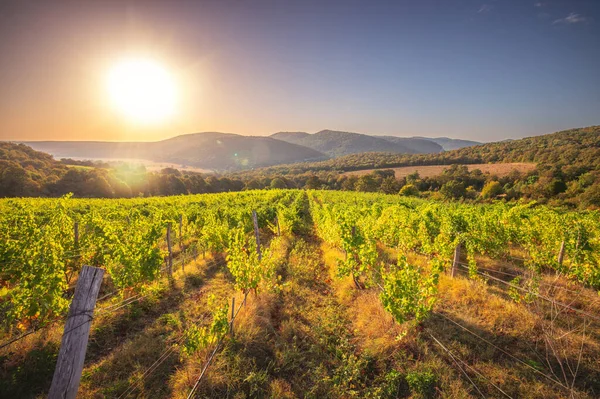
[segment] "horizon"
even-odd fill
[[[86,140],[55,140],[51,139],[29,140],[16,140],[4,139],[0,141],[19,143],[38,142],[104,142],[127,143],[157,142],[171,139],[183,136],[209,133],[228,134],[237,135],[247,137],[270,137],[275,134],[282,133],[305,133],[311,135],[317,134],[326,131],[332,131],[344,133],[367,135],[375,137],[380,137],[391,136],[404,138],[441,139],[463,140],[470,141],[476,141],[474,140],[464,139],[460,137],[436,136],[404,136],[381,134],[375,134],[360,132],[355,132],[339,131],[331,129],[322,129],[312,133],[311,132],[293,131],[279,131],[263,135],[251,134],[241,134],[229,132],[207,131],[179,134],[155,140],[98,140],[94,139]],[[560,132],[558,131],[554,132],[549,132],[520,137],[515,139],[509,138],[502,139],[491,141],[478,141],[477,142],[482,144],[498,142],[509,140],[515,140],[545,135]],[[571,129],[577,129],[590,127],[594,126],[583,126],[579,127],[574,127]]]
[[[599,3],[591,0],[564,1],[464,0],[449,3],[430,0],[415,3],[383,1],[371,3],[333,1],[324,5],[314,1],[283,3],[263,0],[251,3],[215,2],[108,1],[100,3],[7,1],[0,4],[0,52],[0,83],[4,94],[0,99],[0,141],[75,141],[154,142],[196,132],[225,132],[258,137],[286,131],[318,132],[322,129],[383,136],[465,139],[486,143],[541,135],[583,126],[599,125],[600,96],[595,89],[600,84]]]

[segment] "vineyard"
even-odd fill
[[[116,200],[86,199],[13,199],[0,201],[0,397],[45,397],[50,390],[63,338],[74,331],[65,327],[84,265],[104,271],[93,315],[74,328],[90,329],[78,397],[166,397],[297,398],[497,397],[592,398],[600,395],[600,212],[574,212],[526,203],[476,205],[438,202],[381,194],[327,191],[270,190]]]

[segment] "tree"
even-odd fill
[[[273,189],[283,189],[287,188],[287,186],[285,182],[280,178],[275,178],[271,181],[270,186]]]
[[[464,183],[451,180],[443,185],[440,189],[440,193],[444,198],[449,199],[456,199],[463,198],[466,194],[466,189]]]
[[[342,190],[347,191],[353,191],[355,190],[355,186],[358,179],[354,176],[350,176],[350,177],[344,179],[341,185]]]
[[[320,188],[322,183],[321,182],[318,177],[313,175],[314,176],[310,176],[306,181],[305,186],[306,189],[318,189]]]
[[[497,181],[489,181],[483,188],[481,193],[481,197],[484,198],[494,198],[502,193],[503,190],[501,184]]]
[[[548,190],[550,195],[554,196],[564,192],[567,190],[567,186],[563,180],[556,178],[552,180],[548,186]]]
[[[395,177],[391,176],[384,179],[383,179],[382,183],[380,187],[380,191],[386,194],[394,194],[398,192],[399,188],[399,184]]]
[[[419,191],[415,185],[411,184],[407,184],[400,189],[399,194],[403,196],[419,196]]]
[[[362,175],[358,180],[355,186],[355,190],[357,191],[368,192],[373,192],[377,191],[378,185],[376,180],[370,175]]]

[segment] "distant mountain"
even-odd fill
[[[460,148],[477,144],[473,141],[439,138],[377,136],[341,131],[325,130],[312,134],[304,132],[279,132],[268,137],[256,136],[244,136],[230,133],[210,132],[187,134],[156,142],[112,142],[90,141],[38,141],[22,142],[36,150],[46,152],[58,158],[107,159],[141,159],[156,162],[170,163],[182,166],[216,170],[233,170],[292,163],[324,160],[328,158],[367,152],[382,152],[402,154],[427,154],[438,153],[453,148]]]
[[[400,144],[408,148],[417,154],[426,153],[438,153],[444,151],[443,146],[429,139],[412,137],[406,138],[408,137],[384,136],[377,136],[394,143]]]
[[[459,139],[455,139],[444,137],[433,138],[421,137],[414,137],[414,139],[421,139],[430,141],[436,143],[442,147],[444,151],[448,151],[462,148],[474,146],[482,144],[482,143],[474,141]]]
[[[301,132],[282,132],[273,134],[270,137],[280,140],[304,146],[326,154],[330,156],[335,157],[356,153],[371,152],[418,153],[414,149],[408,146],[404,143],[389,141],[382,137],[372,136],[363,134],[328,130],[325,130],[312,134]]]
[[[325,155],[312,149],[267,137],[245,136],[233,134],[213,132],[179,135],[169,139],[156,142],[109,142],[87,141],[39,141],[23,142],[36,150],[47,152],[58,158],[142,159],[159,162],[166,162],[181,165],[217,170],[241,169],[285,163],[289,163],[327,159]]]
[[[481,144],[474,141],[455,139],[443,137],[437,138],[415,137],[380,136],[328,130],[324,130],[313,134],[302,132],[281,132],[271,135],[272,138],[308,147],[334,157],[366,152],[382,152],[408,154],[425,154],[434,153]]]

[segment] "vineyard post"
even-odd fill
[[[460,260],[461,245],[462,244],[458,243],[454,251],[454,255],[451,272],[451,277],[453,278],[455,274],[455,272],[459,264]]]
[[[563,262],[564,256],[565,246],[565,242],[564,239],[561,243],[561,244],[558,255],[558,263],[561,267]]]
[[[279,238],[281,236],[279,220],[278,216],[276,214],[275,218],[277,229],[277,234]]]
[[[182,265],[182,269],[185,273],[185,265],[186,259],[185,255],[183,239],[182,232],[182,215],[180,215],[179,220],[179,243],[180,249],[183,259]]]
[[[83,266],[78,279],[63,334],[57,362],[48,398],[55,399],[76,398],[83,368],[88,340],[90,327],[97,298],[103,278],[104,269],[88,266]]]
[[[172,271],[173,261],[172,251],[171,240],[171,223],[170,221],[167,225],[167,229],[166,238],[168,250],[168,268],[167,266],[168,271],[169,279],[173,279],[172,278],[173,269]]]
[[[259,232],[257,215],[256,211],[252,212],[254,228],[257,250],[259,261],[263,260],[262,259],[262,256],[260,244],[260,239]]]
[[[235,301],[235,297],[232,297],[231,313],[230,332],[232,337],[234,337],[234,323]]]
[[[75,248],[78,248],[79,246],[79,224],[78,222],[74,222],[74,244]]]

